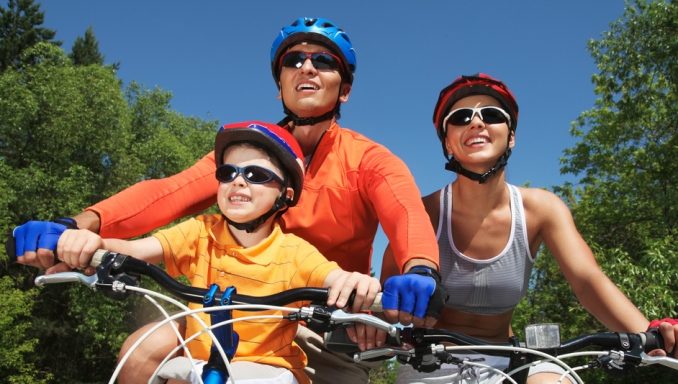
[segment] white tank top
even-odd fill
[[[484,315],[497,315],[513,310],[526,294],[534,261],[530,253],[525,221],[524,210],[520,193],[517,187],[507,184],[510,191],[511,227],[509,239],[501,253],[487,260],[475,260],[463,254],[456,248],[452,236],[452,189],[450,184],[445,187],[441,193],[440,208],[440,220],[438,226],[437,236],[440,253],[440,262],[442,281],[450,296],[444,307],[463,312]]]

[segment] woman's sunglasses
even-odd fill
[[[477,112],[482,121],[488,124],[492,124],[507,123],[510,127],[510,117],[503,109],[492,106],[485,106],[487,107],[473,108],[468,107],[456,109],[450,112],[445,118],[443,122],[443,127],[445,127],[449,124],[456,126],[464,126],[469,124]]]
[[[243,177],[248,183],[257,184],[262,184],[271,181],[275,181],[284,186],[285,182],[271,170],[258,166],[252,165],[241,168],[231,164],[223,164],[218,167],[216,171],[216,179],[220,182],[224,183],[231,182],[241,173]]]
[[[301,68],[306,60],[310,59],[315,69],[320,70],[330,69],[331,70],[342,70],[342,62],[336,55],[326,52],[316,52],[318,53],[295,51],[291,51],[284,54],[281,58],[281,67],[296,68],[296,69]]]

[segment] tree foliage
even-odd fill
[[[624,17],[611,25],[601,40],[590,41],[588,47],[600,71],[592,77],[598,99],[593,109],[583,113],[573,125],[571,133],[582,140],[575,146],[565,151],[562,172],[582,175],[580,190],[573,191],[563,188],[561,192],[576,195],[578,202],[574,213],[591,219],[582,221],[585,231],[595,237],[596,242],[608,246],[620,246],[632,252],[642,252],[646,247],[643,240],[647,238],[660,239],[674,234],[678,225],[678,210],[676,206],[678,175],[678,136],[678,14],[678,4],[659,2],[647,3],[639,1],[627,6]]]
[[[44,11],[39,11],[40,4],[33,4],[33,0],[9,0],[7,9],[0,7],[0,72],[4,71],[8,68],[18,64],[20,54],[26,49],[33,46],[39,42],[50,42],[56,46],[60,46],[62,42],[56,41],[51,41],[54,37],[56,32],[48,28],[40,27],[44,21]]]
[[[94,34],[92,25],[86,31],[84,37],[77,37],[72,48],[72,52],[67,55],[73,62],[76,66],[100,65],[100,66],[104,64],[105,56],[99,50],[98,44],[99,43]],[[115,70],[119,69],[119,63],[111,64],[111,68]]]
[[[184,116],[170,108],[171,94],[160,89],[149,90],[134,82],[124,91],[113,71],[100,65],[76,66],[59,47],[45,43],[39,43],[20,54],[19,61],[23,63],[18,70],[11,68],[0,74],[0,232],[7,233],[15,226],[30,220],[47,220],[72,215],[138,181],[174,174],[188,167],[212,149],[217,123]],[[80,286],[50,286],[38,289],[31,284],[38,271],[30,267],[22,267],[8,263],[3,248],[0,253],[0,282],[2,286],[0,301],[0,330],[7,334],[0,346],[0,382],[39,382],[44,381],[69,383],[106,381],[113,371],[118,350],[129,332],[136,329],[138,318],[152,316],[139,307],[138,301],[113,302]],[[2,298],[11,294],[11,300]]]
[[[372,384],[391,384],[396,382],[397,375],[397,371],[399,364],[395,359],[383,360],[379,369],[374,369],[370,370],[369,375],[369,382]]]
[[[601,268],[648,318],[675,317],[678,311],[678,235],[678,210],[675,202],[678,195],[678,31],[678,3],[659,1],[655,2],[636,1],[627,3],[624,15],[612,23],[601,39],[589,41],[588,48],[600,72],[591,76],[597,98],[594,107],[583,113],[572,125],[571,134],[580,139],[574,147],[565,150],[561,171],[580,177],[578,185],[567,184],[555,189],[571,208],[577,227],[592,249]],[[605,329],[577,301],[554,260],[546,251],[537,260],[532,282],[532,291],[517,310],[513,325],[518,332],[527,323],[559,322],[564,339]],[[672,378],[650,370],[642,370],[629,378],[629,382],[672,382]],[[587,382],[627,382],[588,372],[583,378]]]

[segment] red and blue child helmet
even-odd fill
[[[285,169],[289,182],[289,186],[293,189],[294,193],[293,199],[285,203],[290,207],[296,205],[303,189],[304,171],[304,157],[300,146],[289,131],[275,124],[256,121],[243,122],[223,125],[217,134],[215,141],[215,160],[217,168],[223,164],[223,153],[229,144],[240,142],[249,142],[264,148],[274,155],[280,162]]]

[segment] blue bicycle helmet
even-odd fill
[[[283,28],[282,29],[273,43],[270,55],[272,73],[276,83],[279,83],[279,67],[278,63],[281,55],[291,46],[303,42],[316,42],[331,49],[334,54],[338,55],[349,72],[344,74],[349,84],[352,84],[355,71],[357,66],[355,50],[347,34],[330,21],[323,18],[299,18],[290,25]]]

